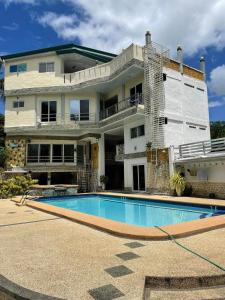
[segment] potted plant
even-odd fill
[[[105,187],[108,181],[108,176],[102,175],[100,177],[100,181],[103,192],[105,189]]]
[[[178,173],[174,173],[171,177],[170,180],[170,184],[172,189],[175,189],[177,196],[181,196],[185,188],[185,184],[186,185],[185,179],[181,174],[177,172]]]

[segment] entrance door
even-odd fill
[[[144,165],[136,165],[134,166],[133,167],[133,190],[136,191],[145,191],[145,170]]]

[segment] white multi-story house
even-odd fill
[[[19,166],[30,172],[34,178],[39,178],[39,184],[78,183],[82,186],[84,178],[88,174],[87,170],[99,180],[101,175],[107,175],[110,179],[107,184],[107,189],[123,189],[137,191],[146,189],[147,178],[146,173],[146,145],[150,142],[148,137],[152,127],[146,128],[146,112],[145,105],[148,81],[146,77],[143,46],[132,44],[117,55],[73,44],[59,46],[3,56],[5,67],[5,80],[4,84],[5,100],[5,122],[6,144],[10,154],[8,161],[8,167]],[[163,131],[162,148],[202,140],[210,139],[207,88],[204,78],[204,62],[202,58],[200,71],[182,63],[182,48],[178,47],[178,60],[168,58],[163,64],[160,80],[162,80],[164,104],[161,114],[163,121],[160,126]],[[147,43],[151,43],[149,32],[146,36]]]

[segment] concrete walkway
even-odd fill
[[[109,293],[120,299],[142,299],[145,276],[199,276],[224,274],[224,272],[198,257],[186,251],[170,241],[135,241],[140,244],[133,244],[134,240],[119,238],[70,221],[23,206],[19,207],[9,200],[0,200],[0,274],[22,286],[41,293],[65,299],[104,299],[111,300]],[[187,238],[179,239],[180,242],[225,267],[225,229],[219,229]],[[184,292],[152,291],[150,299],[221,299],[225,294],[225,288],[188,291]],[[105,294],[105,298],[100,297],[101,293]]]

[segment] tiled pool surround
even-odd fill
[[[154,227],[140,227],[110,220],[95,216],[82,213],[68,209],[58,207],[44,203],[35,201],[28,201],[26,205],[59,216],[64,217],[76,222],[108,232],[114,234],[125,237],[141,239],[163,240],[168,239],[168,235],[162,232],[158,229]],[[176,238],[188,236],[215,229],[225,227],[225,215],[220,215],[218,216],[201,219],[170,225],[162,226],[163,229]],[[110,195],[124,197],[147,200],[168,201],[180,203],[186,203],[194,205],[224,206],[224,201],[213,200],[193,198],[178,198],[154,196],[154,197],[146,195],[127,195],[110,193]],[[109,193],[102,193],[100,194],[109,195]]]

